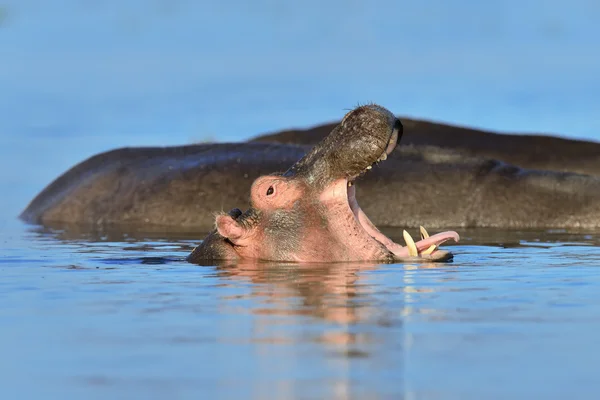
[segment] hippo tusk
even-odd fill
[[[435,251],[437,247],[436,245],[431,245],[429,248],[421,252],[421,255],[429,255]],[[430,237],[429,236],[429,235],[425,228],[422,226],[420,226],[420,232],[422,241],[423,240]]]
[[[429,248],[421,252],[421,255],[429,255],[433,253],[437,248],[437,246],[435,245],[431,245]]]
[[[409,253],[410,256],[417,257],[418,255],[418,251],[415,243],[413,239],[409,233],[405,230],[403,230],[403,236],[407,246]]]

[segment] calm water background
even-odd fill
[[[139,1],[110,2],[90,1],[3,1],[0,5],[0,398],[240,398],[395,398],[418,399],[513,398],[596,398],[600,392],[598,351],[600,320],[600,253],[598,233],[462,231],[454,263],[433,268],[412,265],[246,266],[235,268],[194,267],[181,260],[199,239],[194,235],[121,234],[81,235],[47,231],[20,223],[15,217],[33,196],[67,168],[93,154],[119,146],[183,144],[203,140],[236,141],[276,129],[307,126],[336,119],[358,102],[375,101],[401,114],[499,130],[558,133],[577,138],[600,140],[600,55],[598,51],[600,7],[596,1],[530,1],[318,2],[284,3],[272,1],[245,2]]]

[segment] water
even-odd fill
[[[4,238],[5,250],[0,263],[0,318],[1,390],[4,398],[95,398],[404,398],[408,399],[544,398],[593,398],[600,388],[598,380],[597,333],[600,328],[600,240],[597,234],[554,232],[502,232],[494,230],[462,230],[462,244],[452,247],[456,260],[450,264],[414,264],[247,265],[211,267],[193,266],[182,260],[198,242],[187,234],[178,235],[106,233],[72,234],[29,226],[13,226],[14,237]],[[396,239],[400,232],[388,231]]]
[[[76,163],[96,153],[116,147],[183,144],[201,140],[241,140],[268,131],[335,120],[358,102],[376,101],[397,113],[500,130],[547,132],[599,140],[600,60],[597,49],[599,7],[594,1],[418,2],[310,2],[298,3],[248,2],[126,1],[117,3],[61,1],[4,1],[0,7],[0,398],[36,399],[118,398],[137,399],[240,398],[523,399],[595,399],[600,391],[598,338],[600,319],[600,232],[463,230],[451,265],[287,265],[193,266],[182,261],[204,233],[144,232],[64,232],[23,224],[15,217],[46,184]]]

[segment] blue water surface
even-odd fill
[[[598,49],[600,6],[594,1],[395,1],[215,2],[178,0],[76,1],[4,0],[0,10],[0,398],[88,399],[287,398],[475,399],[594,398],[600,393],[598,339],[600,324],[600,245],[598,232],[460,230],[462,241],[452,248],[456,261],[445,265],[346,265],[198,267],[182,261],[202,236],[152,233],[71,234],[24,224],[15,217],[44,186],[73,165],[98,152],[122,146],[176,145],[202,141],[240,141],[264,132],[337,120],[355,104],[374,101],[402,115],[504,131],[560,134],[569,137],[600,141],[600,53]]]
[[[198,267],[182,261],[197,241],[187,238],[125,235],[121,241],[101,236],[78,239],[34,227],[12,226],[13,237],[4,235],[4,250],[0,265],[0,312],[1,390],[4,398],[434,398],[452,399],[558,397],[593,398],[600,388],[596,343],[599,328],[600,246],[590,235],[540,232],[493,232],[496,245],[477,242],[487,232],[463,231],[462,245],[451,247],[457,256],[453,264],[438,265],[395,264],[391,265],[347,264],[317,265],[244,265],[233,267]],[[510,245],[502,244],[502,237],[513,239]]]

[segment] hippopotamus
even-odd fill
[[[386,161],[375,165],[368,173],[360,178],[356,198],[374,225],[381,227],[417,228],[421,225],[434,229],[474,227],[515,228],[600,228],[600,144],[551,137],[499,134],[402,119],[403,129],[402,144],[389,154]],[[114,150],[96,155],[75,166],[54,181],[35,197],[21,215],[25,221],[63,229],[92,230],[114,227],[121,231],[142,230],[173,231],[204,235],[214,227],[215,211],[250,208],[250,189],[255,180],[274,171],[285,171],[312,148],[307,145],[280,142],[315,143],[324,138],[323,130],[333,131],[335,126],[326,125],[306,132],[288,132],[243,143],[219,143],[166,147],[127,148]]]
[[[255,260],[309,262],[370,261],[392,262],[399,260],[412,260],[443,261],[453,258],[451,253],[438,249],[439,245],[450,239],[458,241],[459,237],[455,231],[447,231],[430,237],[424,227],[420,228],[422,239],[415,243],[408,231],[403,231],[407,247],[397,244],[380,232],[358,205],[355,194],[357,178],[388,157],[396,147],[402,134],[402,124],[391,112],[377,105],[367,105],[351,110],[331,133],[284,173],[262,176],[255,180],[250,189],[250,208],[244,212],[234,209],[228,213],[222,213],[216,217],[216,227],[190,255],[187,260],[194,262],[209,260]]]

